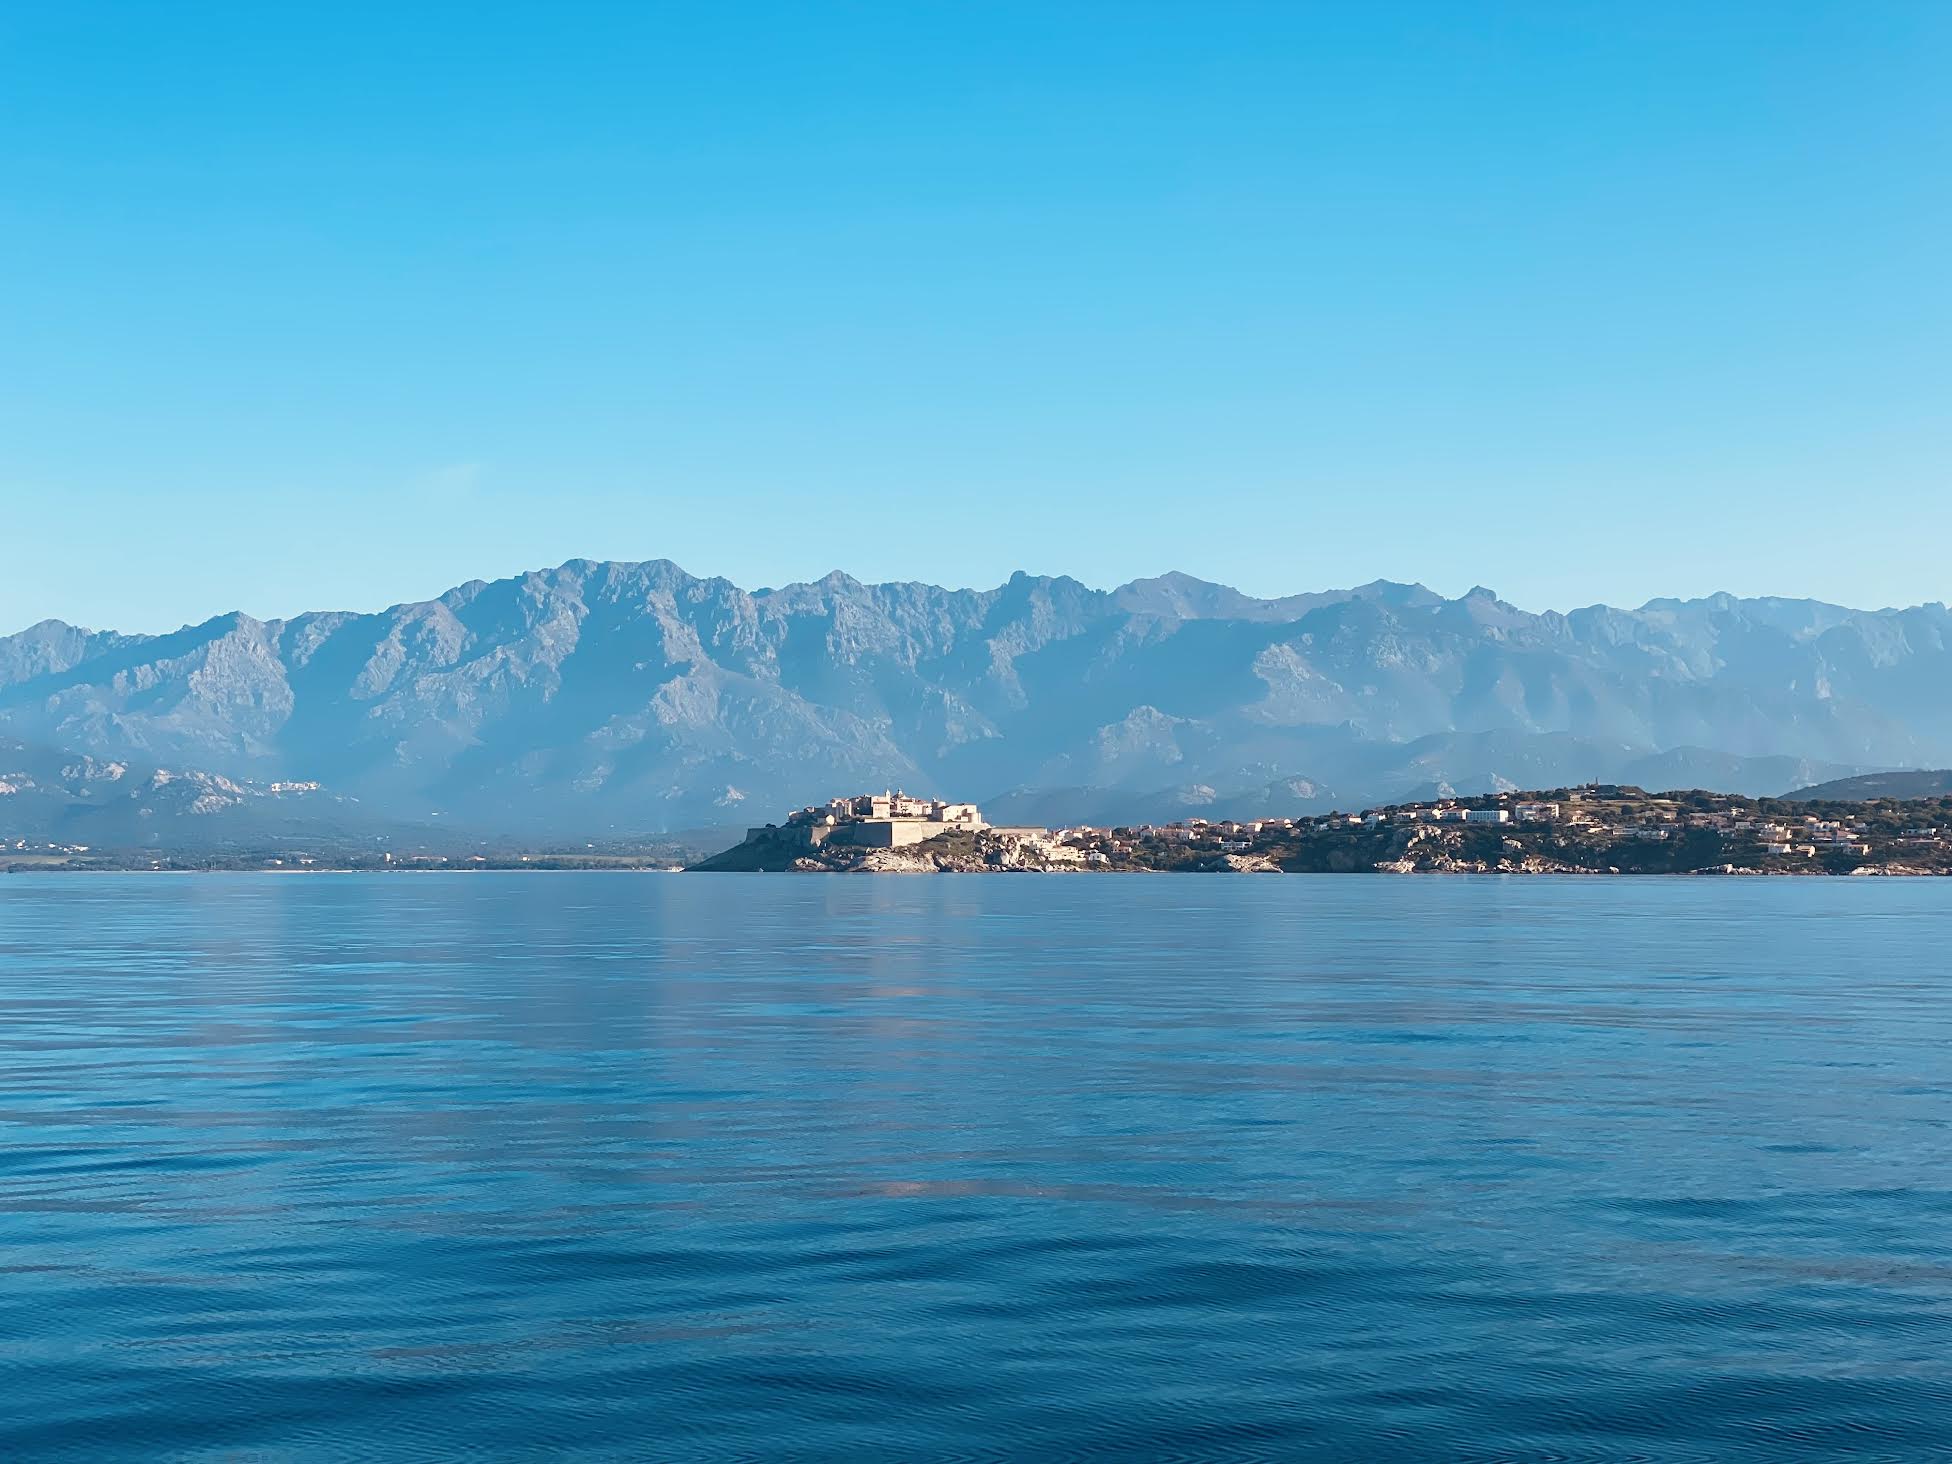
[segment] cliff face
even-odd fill
[[[863,584],[842,575],[755,593],[660,562],[572,563],[372,614],[322,613],[264,622],[236,613],[160,637],[95,633],[51,622],[0,640],[0,734],[97,758],[199,768],[235,780],[313,780],[378,812],[499,830],[623,832],[744,823],[849,787],[896,785],[988,801],[1020,789],[994,816],[1030,821],[1121,820],[1195,811],[1293,812],[1443,791],[1601,779],[1770,793],[1867,768],[1952,763],[1952,624],[1943,606],[1866,613],[1806,601],[1712,599],[1530,615],[1479,589],[1455,601],[1393,583],[1263,601],[1179,575],[1098,592],[1069,579],[1019,576],[989,591]]]

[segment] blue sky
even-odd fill
[[[16,5],[0,8],[0,630],[47,616],[152,631],[219,612],[372,607],[571,557],[666,558],[755,587],[828,571],[982,586],[1024,567],[1106,585],[1175,567],[1267,594],[1393,577],[1456,593],[1480,582],[1533,609],[1732,589],[1881,604],[1952,598],[1952,6],[1941,3],[1499,4],[754,4],[735,5]]]

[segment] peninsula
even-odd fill
[[[1044,828],[990,826],[976,806],[892,793],[846,797],[797,810],[782,824],[751,828],[741,843],[690,867],[699,871],[891,872],[1303,872],[1807,875],[1952,875],[1952,797],[1858,801],[1759,799],[1695,790],[1653,794],[1633,786],[1599,785],[1400,804],[1314,817],[1211,821],[1196,817],[1160,826]]]

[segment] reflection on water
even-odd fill
[[[479,874],[450,876],[7,877],[0,891],[0,1452],[12,1458],[1256,1458],[1943,1458],[1952,1447],[1951,904],[1935,882],[960,877],[924,879]]]

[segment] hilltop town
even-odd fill
[[[990,826],[975,804],[912,797],[900,791],[837,798],[797,810],[782,824],[750,828],[743,842],[692,867],[705,872],[777,870],[891,872],[971,872],[989,869],[1043,869],[1085,865],[1085,854],[1046,828]]]
[[[1314,817],[1213,821],[1195,817],[1168,824],[1125,827],[999,828],[986,823],[976,805],[888,794],[843,798],[797,811],[783,824],[750,829],[744,842],[697,865],[694,869],[895,872],[1014,870],[1102,872],[1303,872],[1807,875],[1952,875],[1952,798],[1842,803],[1759,799],[1699,791],[1652,794],[1631,785],[1590,786],[1393,805]]]

